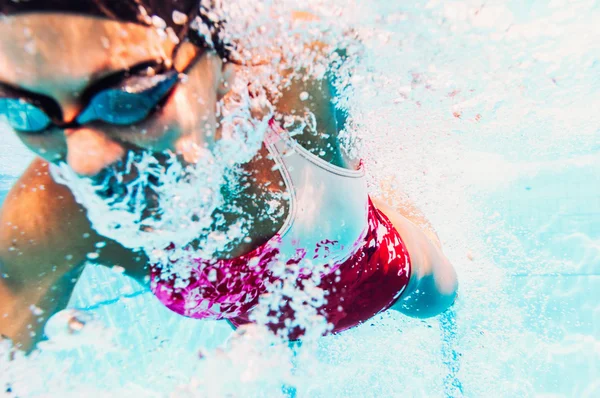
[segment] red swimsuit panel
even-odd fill
[[[357,242],[356,250],[346,261],[331,268],[339,270],[323,276],[319,285],[326,293],[326,304],[317,309],[333,327],[332,333],[340,332],[366,321],[378,313],[386,310],[392,306],[406,288],[411,274],[411,264],[409,254],[399,234],[387,217],[377,209],[369,198],[368,228],[361,242]],[[228,318],[235,325],[250,323],[250,314],[260,295],[266,291],[266,281],[273,279],[268,264],[277,258],[277,237],[252,252],[233,260],[194,260],[193,272],[186,287],[175,287],[175,277],[164,274],[163,267],[151,266],[152,290],[164,305],[182,315],[195,318],[212,319]],[[294,317],[294,311],[284,302],[277,317],[279,322],[267,325],[274,331],[283,329],[285,320]],[[289,339],[293,340],[302,336],[303,330],[287,330]],[[297,288],[303,288],[300,280]]]

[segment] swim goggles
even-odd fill
[[[4,115],[12,128],[19,132],[31,134],[40,134],[52,126],[64,129],[76,127],[94,122],[101,122],[114,125],[129,125],[141,122],[163,105],[182,78],[196,62],[201,52],[182,73],[164,67],[164,63],[147,62],[112,75],[89,87],[82,95],[82,103],[87,104],[73,122],[64,123],[61,108],[53,98],[0,84],[0,115]]]

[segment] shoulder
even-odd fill
[[[13,273],[41,274],[46,272],[49,264],[60,266],[66,263],[74,266],[83,261],[85,254],[77,252],[88,250],[81,242],[85,233],[90,229],[85,213],[76,203],[67,188],[55,183],[49,174],[47,162],[36,158],[10,191],[3,204],[0,214],[0,255],[6,267],[11,267]],[[27,279],[24,274],[21,279]]]
[[[56,184],[49,175],[47,163],[36,158],[15,184],[6,197],[0,212],[0,259],[3,264],[3,272],[8,276],[7,280],[17,289],[33,280],[42,280],[53,277],[52,273],[63,274],[76,267],[82,262],[82,258],[69,257],[72,245],[77,244],[72,238],[72,231],[83,226],[82,220],[86,217],[77,206],[67,189]]]
[[[310,118],[311,122],[305,121],[303,131],[296,131],[293,138],[302,146],[318,157],[340,167],[355,168],[356,164],[344,156],[339,139],[339,132],[345,128],[345,114],[336,107],[336,99],[339,94],[334,86],[334,74],[329,72],[320,77],[314,76],[302,68],[298,69],[291,69],[280,71],[285,83],[281,85],[281,90],[274,102],[276,111],[281,115],[293,115]],[[315,41],[306,44],[307,50],[322,57],[327,58],[327,48],[324,43]],[[292,15],[292,20],[300,24],[318,19],[315,15],[305,12],[297,12]]]
[[[47,162],[40,159],[35,159],[9,192],[0,210],[0,257],[5,266],[16,279],[24,281],[46,275],[52,270],[57,276],[80,266],[86,262],[88,254],[98,251],[97,242],[105,242],[98,261],[111,265],[117,261],[127,268],[131,268],[131,264],[138,256],[121,246],[98,235],[92,228],[85,211],[76,201],[68,188],[55,182],[50,175]]]
[[[75,238],[75,234],[81,232],[81,236],[90,230],[90,226],[83,208],[76,203],[71,193],[66,187],[54,182],[49,173],[47,162],[40,159],[35,159],[9,192],[4,202],[0,215],[0,235],[4,241],[8,238],[19,241],[23,244],[24,239],[34,240],[41,244],[45,242],[57,243],[64,237]]]

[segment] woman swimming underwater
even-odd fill
[[[26,351],[43,339],[43,328],[48,318],[65,307],[86,262],[122,267],[127,275],[150,288],[163,305],[184,316],[202,319],[224,319],[236,326],[257,320],[253,315],[260,297],[284,278],[281,269],[298,267],[294,288],[300,290],[316,287],[325,293],[315,310],[329,323],[328,333],[337,333],[361,323],[384,310],[393,309],[414,317],[430,317],[445,311],[456,297],[457,275],[423,216],[408,203],[394,208],[368,194],[363,164],[346,158],[338,136],[341,121],[333,103],[335,92],[330,81],[281,71],[278,95],[257,95],[269,91],[249,79],[261,65],[279,63],[287,50],[272,48],[273,58],[251,62],[251,49],[240,49],[222,35],[226,25],[215,10],[196,0],[33,0],[24,2],[0,0],[0,113],[25,145],[38,155],[8,194],[0,215],[0,332]],[[263,323],[284,338],[297,339],[304,333],[293,303],[282,301]],[[298,129],[287,116],[313,113],[317,132],[306,125]],[[311,18],[307,13],[295,13],[290,19]],[[269,97],[269,104],[256,100]]]

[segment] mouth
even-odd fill
[[[76,199],[87,211],[87,216],[95,230],[101,235],[114,239],[126,247],[131,248],[149,250],[158,247],[165,247],[174,242],[182,246],[197,238],[211,224],[211,215],[220,203],[220,187],[222,180],[217,166],[209,164],[191,165],[184,162],[174,153],[157,154],[147,151],[129,152],[123,161],[115,163],[93,176],[85,177],[78,175],[64,162],[51,168],[53,178],[70,189]]]
[[[139,169],[140,161],[144,154],[129,154],[127,159],[119,161],[104,169],[96,175],[88,178],[97,196],[110,206],[119,208],[132,213],[140,213],[141,218],[152,217],[159,215],[159,197],[156,190],[161,187],[160,176],[166,167],[168,157],[165,155],[153,154],[151,158],[155,159],[155,163],[144,169]]]

